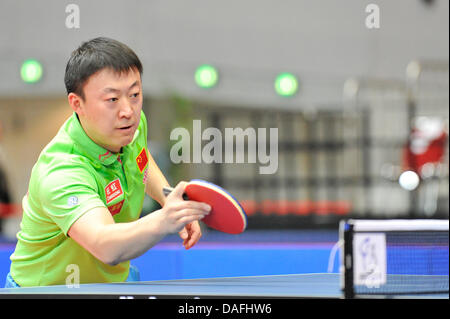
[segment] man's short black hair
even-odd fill
[[[66,88],[68,94],[72,92],[80,96],[84,99],[83,86],[90,76],[99,71],[105,68],[109,68],[120,73],[129,71],[135,67],[142,76],[143,70],[141,62],[135,53],[126,45],[118,41],[103,37],[99,37],[83,43],[72,53],[66,67],[65,76],[64,80]]]

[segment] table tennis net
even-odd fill
[[[428,296],[449,293],[449,255],[448,220],[388,220],[382,221],[353,220],[341,225],[341,235],[344,240],[344,252],[341,257],[348,259],[342,261],[343,283],[343,288],[348,297],[355,297],[367,295],[394,296]]]

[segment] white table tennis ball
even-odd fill
[[[400,175],[399,179],[399,183],[402,188],[406,190],[411,191],[417,188],[419,184],[420,180],[418,174],[413,171],[405,171]]]

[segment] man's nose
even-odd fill
[[[131,117],[133,113],[133,109],[131,104],[130,101],[126,100],[122,102],[119,114],[120,117],[127,117],[127,118]]]

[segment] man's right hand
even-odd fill
[[[210,205],[204,203],[183,199],[183,195],[187,182],[180,182],[168,196],[167,196],[165,205],[158,211],[152,214],[159,214],[159,216],[161,231],[168,234],[172,234],[180,232],[187,224],[200,220],[210,213],[211,209]]]

